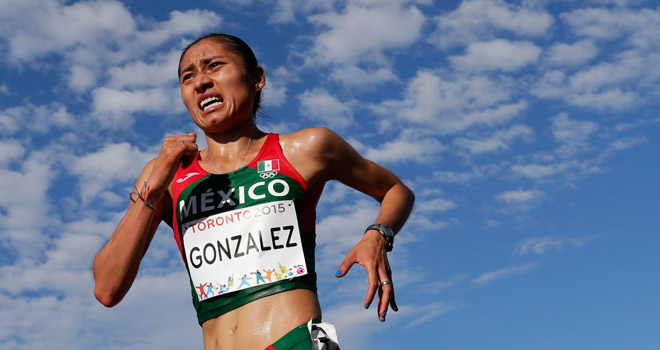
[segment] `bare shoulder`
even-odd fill
[[[328,180],[328,174],[331,172],[332,164],[345,157],[342,154],[350,145],[330,129],[323,127],[315,127],[300,130],[292,133],[280,135],[280,142],[284,155],[289,161],[298,171],[308,183],[316,183],[317,180]]]
[[[346,157],[353,157],[358,154],[349,143],[340,136],[331,130],[325,127],[314,127],[305,129],[285,135],[281,135],[280,140],[281,145],[287,157],[291,156],[296,157],[303,158],[309,161],[318,161],[327,165],[327,163],[339,160],[347,161]]]
[[[280,135],[280,144],[288,149],[293,148],[296,150],[303,151],[308,154],[312,153],[312,154],[326,151],[338,143],[343,141],[342,138],[331,130],[325,127],[316,127],[312,128],[308,128],[287,134]]]

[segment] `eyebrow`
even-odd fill
[[[218,58],[223,58],[226,56],[220,55],[216,55],[218,56],[207,57],[209,58],[204,58],[200,60],[203,65],[207,65],[208,64],[212,61]],[[179,78],[184,72],[191,71],[192,71],[194,67],[194,63],[192,63],[182,69],[179,73]]]

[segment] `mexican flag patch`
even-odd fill
[[[280,170],[280,164],[279,159],[277,159],[273,160],[259,161],[258,164],[257,170],[259,173],[266,172],[276,172]]]

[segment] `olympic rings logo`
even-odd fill
[[[259,174],[261,178],[265,179],[270,178],[272,178],[276,176],[277,174],[277,172],[270,171],[266,171]]]

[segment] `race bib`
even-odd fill
[[[293,201],[287,200],[267,203],[234,210],[207,217],[202,220],[190,222],[185,225],[183,240],[187,262],[193,284],[196,289],[200,301],[227,293],[255,286],[267,284],[307,274],[307,268],[305,262],[298,222]]]

